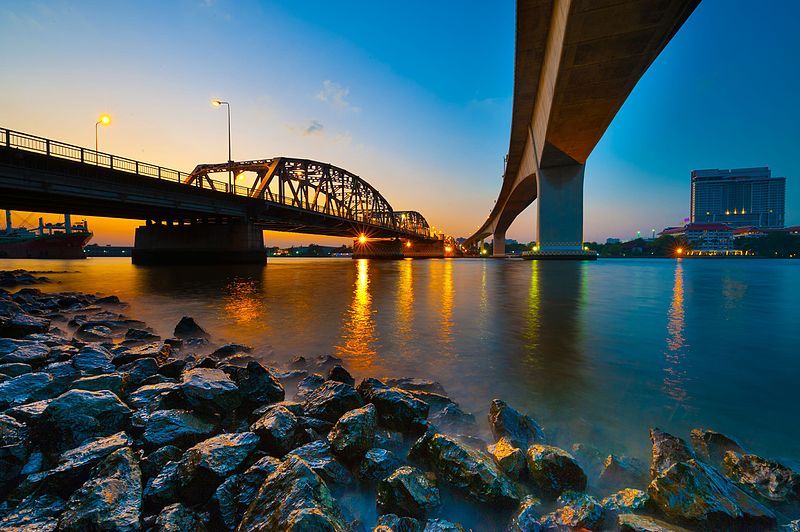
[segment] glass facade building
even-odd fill
[[[785,177],[772,177],[769,167],[723,170],[716,169],[702,170],[691,171],[691,223],[723,223],[733,227],[752,226],[766,228],[783,228],[785,223]]]

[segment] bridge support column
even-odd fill
[[[225,264],[243,263],[250,264],[266,264],[266,256],[262,230],[253,224],[245,222],[215,223],[196,223],[173,225],[148,222],[146,226],[141,226],[136,229],[132,260],[134,264],[148,265],[153,264]]]
[[[496,231],[493,235],[493,257],[498,258],[506,258],[505,247],[505,243],[506,235],[505,231],[501,232]]]
[[[589,260],[596,259],[596,254],[583,250],[583,190],[585,165],[581,164],[541,168],[537,171],[537,216],[538,220],[537,235],[538,250],[524,256],[530,259],[568,259]]]

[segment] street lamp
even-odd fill
[[[98,163],[99,142],[98,139],[98,126],[101,125],[108,126],[111,122],[111,117],[107,114],[102,114],[98,119],[95,125],[95,137],[96,145],[95,154],[96,166]]]
[[[231,166],[233,161],[232,161],[231,138],[231,127],[230,106],[229,102],[216,99],[212,101],[212,106],[219,108],[221,105],[225,105],[227,109],[228,140],[228,154],[229,176],[229,184],[231,187],[231,191],[233,191],[233,182]]]

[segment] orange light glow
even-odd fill
[[[104,114],[99,117],[98,123],[104,125],[109,125],[111,121],[111,117],[106,114]]]
[[[450,246],[446,246],[444,249],[446,253],[448,253],[452,252],[452,247]]]
[[[221,105],[221,101],[219,100],[214,100],[211,102],[213,107],[219,107]]]
[[[366,235],[362,234],[361,233],[358,237],[358,242],[361,244],[365,244],[367,241],[367,239]]]
[[[406,247],[409,248],[413,245],[412,244],[411,241],[407,241],[406,243]]]
[[[683,253],[683,251],[684,251],[682,247],[680,247],[676,249],[676,253],[679,255]]]

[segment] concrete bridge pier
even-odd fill
[[[498,231],[496,230],[493,234],[493,258],[506,258],[505,247],[505,243],[506,235],[505,231]]]
[[[537,240],[538,250],[523,256],[530,259],[567,259],[590,260],[596,259],[596,253],[583,250],[583,193],[585,164],[577,164],[540,168],[536,174],[538,194],[537,203]]]
[[[132,254],[132,263],[142,265],[167,264],[266,264],[266,259],[262,229],[251,223],[243,221],[217,222],[195,222],[174,224],[170,221],[165,223],[148,221],[146,225],[137,228],[135,234],[135,242]]]
[[[353,245],[353,258],[388,259],[419,258],[443,258],[446,254],[443,240],[425,241],[390,239],[392,240],[372,239],[362,243],[356,238]]]

